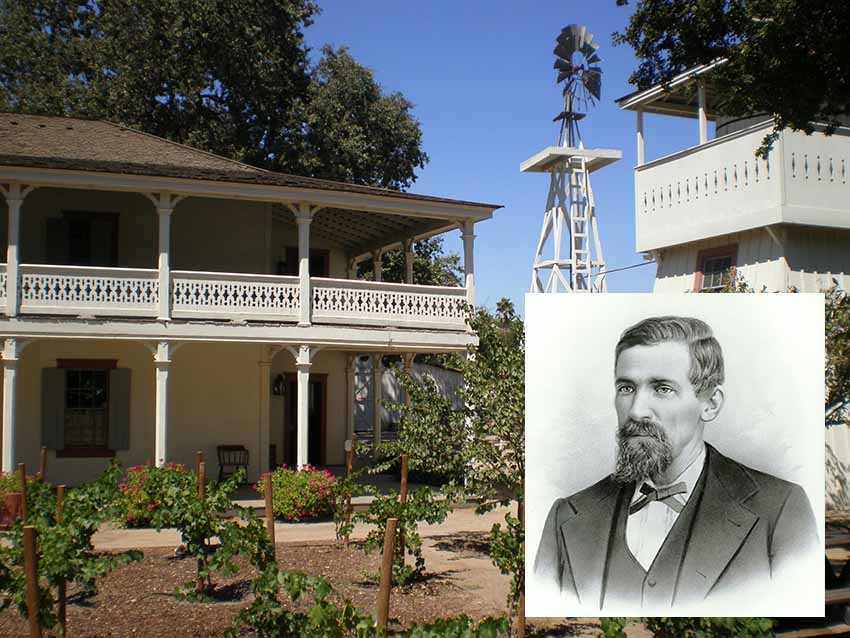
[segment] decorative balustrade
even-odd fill
[[[20,267],[20,290],[21,300],[20,309],[21,313],[133,316],[157,316],[158,276],[156,269],[105,268],[76,266],[24,265]]]
[[[313,323],[436,329],[454,331],[465,330],[466,289],[462,288],[412,285],[314,277],[311,281]],[[97,316],[158,317],[158,270],[24,264],[20,266],[20,313]],[[176,319],[216,319],[291,322],[299,321],[301,294],[298,277],[214,272],[172,271],[171,289],[172,295],[171,316]],[[6,304],[6,267],[0,263],[0,313]]]
[[[177,318],[220,318],[253,320],[286,321],[297,320],[300,306],[299,277],[249,274],[206,272],[172,271],[172,317]]]
[[[412,285],[339,279],[311,278],[313,305],[313,321],[317,323],[338,323],[457,330],[465,329],[465,314],[466,292],[463,288]]]

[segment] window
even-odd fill
[[[322,249],[311,249],[309,255],[309,274],[313,277],[329,277],[329,251]],[[299,252],[297,247],[286,247],[285,260],[278,261],[277,272],[278,275],[299,276]]]
[[[61,218],[51,218],[47,219],[46,261],[52,264],[94,266],[117,266],[118,213],[100,213],[76,211],[63,211]]]
[[[42,434],[42,444],[57,451],[57,456],[112,456],[115,450],[129,448],[129,409],[130,369],[116,368],[117,360],[82,359],[78,360],[58,360],[56,368],[43,369],[42,410],[43,421]]]
[[[698,292],[720,292],[729,282],[736,264],[737,250],[737,245],[732,245],[719,248],[701,251],[698,256],[694,290]]]

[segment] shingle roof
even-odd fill
[[[265,170],[196,149],[110,122],[67,117],[0,113],[0,165],[75,170],[255,184],[296,188],[339,191],[498,209],[497,205],[404,193],[392,190],[297,176]]]

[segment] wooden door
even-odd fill
[[[308,387],[309,397],[308,430],[308,463],[315,466],[323,466],[326,462],[327,389],[327,374],[310,374]],[[293,373],[286,373],[285,379],[284,415],[283,434],[283,462],[290,467],[295,467],[297,460],[297,422],[298,412],[297,389],[297,375]]]

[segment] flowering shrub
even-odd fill
[[[20,493],[20,475],[17,470],[12,472],[0,472],[0,500],[7,494],[16,493]],[[39,471],[34,475],[27,475],[26,479],[28,488],[35,483],[41,478],[41,473]]]
[[[196,489],[196,477],[185,466],[174,463],[167,463],[161,467],[156,467],[149,464],[130,467],[124,480],[119,484],[118,509],[120,522],[127,527],[150,527],[155,510],[162,508],[168,489],[175,488],[181,490]]]
[[[273,509],[276,516],[286,520],[296,522],[329,514],[333,511],[333,496],[336,479],[330,472],[306,465],[297,470],[290,469],[283,465],[272,473]],[[259,493],[264,495],[264,486],[265,474],[254,487]]]

